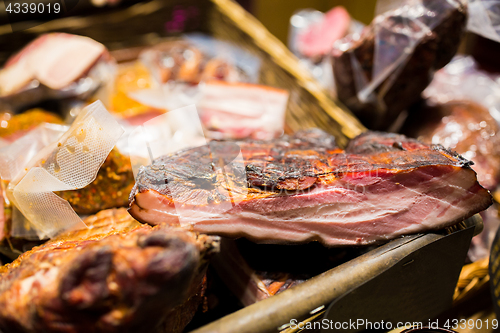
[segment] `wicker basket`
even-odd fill
[[[489,262],[489,258],[487,257],[470,264],[465,265],[462,270],[457,285],[454,296],[454,304],[462,303],[466,301],[487,285],[489,281],[488,266]]]
[[[8,56],[39,34],[56,31],[88,36],[103,43],[113,50],[139,45],[155,43],[160,38],[171,35],[166,29],[165,23],[170,19],[174,10],[185,10],[195,14],[185,19],[183,30],[175,33],[199,31],[243,47],[261,58],[262,62],[260,79],[261,83],[286,89],[291,92],[286,115],[286,125],[288,130],[293,131],[304,128],[319,127],[335,135],[340,145],[345,145],[348,139],[360,134],[364,129],[357,119],[342,107],[333,102],[282,43],[265,29],[262,24],[237,4],[228,0],[200,0],[196,1],[154,0],[146,3],[140,3],[113,13],[98,14],[87,17],[75,17],[58,19],[23,31],[16,31],[21,28],[23,23],[17,23],[13,34],[10,26],[0,26],[0,63],[6,60]]]

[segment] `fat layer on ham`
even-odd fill
[[[129,212],[138,220],[152,224],[186,224],[195,231],[232,237],[245,237],[262,243],[292,243],[318,241],[328,246],[363,245],[391,239],[402,235],[438,229],[454,224],[488,207],[491,203],[491,195],[477,182],[476,173],[470,168],[471,162],[439,145],[427,145],[401,135],[373,132],[363,134],[352,140],[344,151],[337,147],[333,137],[318,130],[311,130],[269,141],[241,141],[236,143],[241,150],[242,163],[221,173],[216,166],[219,160],[230,160],[229,153],[234,155],[233,142],[214,142],[210,145],[182,151],[157,159],[149,166],[141,169],[131,195]],[[223,205],[230,208],[219,209]]]
[[[29,44],[17,54],[7,61],[6,65],[0,72],[0,95],[7,95],[15,93],[27,85],[33,80],[37,80],[42,84],[52,89],[63,89],[82,76],[107,52],[105,46],[89,38],[85,37],[60,33],[54,33],[41,36]]]

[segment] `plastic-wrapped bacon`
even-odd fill
[[[500,128],[498,123],[500,119],[500,84],[499,77],[480,70],[472,57],[457,56],[449,64],[435,74],[432,82],[423,93],[426,102],[412,108],[402,130],[406,134],[416,137],[425,142],[442,145],[456,151],[474,162],[473,168],[478,174],[478,181],[486,188],[493,190],[497,187],[500,180],[500,139],[499,134]]]
[[[426,101],[412,107],[402,130],[404,133],[430,143],[441,144],[456,151],[474,162],[473,168],[481,185],[492,191],[497,190],[500,180],[500,138],[499,134],[500,106],[500,79],[498,74],[489,73],[481,69],[472,57],[457,56],[447,65],[436,73],[432,82],[422,94]],[[469,252],[469,258],[473,261],[483,258],[488,255],[494,237],[500,223],[498,215],[498,205],[496,203],[481,214],[484,222],[484,229],[480,236],[474,237]]]
[[[289,95],[288,91],[267,86],[241,83],[230,83],[215,81],[210,81],[201,87],[201,97],[198,104],[203,126],[208,130],[211,137],[217,139],[241,139],[245,138],[264,139],[271,139],[283,135],[285,113]]]
[[[44,34],[26,46],[18,53],[10,58],[0,72],[0,103],[4,108],[16,111],[21,108],[44,100],[77,97],[83,99],[89,98],[98,88],[103,89],[113,80],[115,63],[103,45],[89,38],[85,37],[61,33]]]

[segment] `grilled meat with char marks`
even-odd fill
[[[159,158],[139,172],[136,184],[131,194],[129,212],[138,220],[152,224],[186,224],[194,230],[204,233],[246,238],[263,243],[292,243],[316,240],[330,246],[368,244],[393,238],[401,235],[442,228],[458,222],[488,207],[491,203],[491,196],[477,181],[475,172],[470,168],[471,162],[439,145],[427,145],[401,135],[373,132],[363,134],[352,140],[344,151],[335,146],[333,137],[318,130],[311,130],[271,141],[212,142],[210,145],[182,151]]]

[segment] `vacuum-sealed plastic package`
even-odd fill
[[[137,125],[156,117],[170,110],[175,110],[198,102],[201,96],[201,88],[205,82],[213,81],[238,82],[258,82],[260,67],[260,58],[240,48],[225,42],[200,34],[188,34],[177,40],[169,40],[141,52],[137,62],[119,65],[114,91],[111,100],[110,111],[132,125]]]
[[[64,230],[84,226],[81,219],[75,212],[67,201],[58,196],[53,192],[72,190],[84,187],[89,184],[95,179],[100,167],[123,132],[123,130],[112,116],[107,112],[102,103],[98,101],[83,109],[70,127],[60,138],[41,149],[10,182],[7,190],[9,197],[13,203],[29,221],[40,237],[51,237]]]
[[[139,58],[139,62],[120,68],[112,108],[129,125],[135,126],[151,120],[155,123],[160,119],[164,119],[165,127],[171,131],[172,138],[185,137],[186,144],[175,143],[172,147],[177,149],[197,143],[205,135],[211,139],[272,138],[283,134],[284,116],[288,99],[288,92],[281,89],[254,84],[258,80],[260,65],[259,58],[239,48],[222,41],[199,34],[185,35],[182,40],[166,42],[142,52]],[[200,118],[205,134],[201,128],[196,135],[186,132],[181,122],[193,123],[198,122]],[[187,112],[182,116],[182,110],[187,110],[189,105],[196,105],[198,112]],[[156,129],[156,125],[150,128],[150,134],[157,133]],[[122,75],[122,69],[126,70],[127,75]],[[118,146],[127,146],[120,142]],[[130,144],[126,149],[132,149]]]
[[[110,85],[115,74],[115,62],[109,54],[103,45],[87,37],[73,35],[61,33],[51,33],[39,37],[26,46],[18,53],[10,58],[0,72],[0,104],[5,110],[17,111],[27,106],[46,100],[74,97],[84,99],[91,97],[99,89],[104,89]]]
[[[231,82],[235,80],[239,82],[258,83],[261,64],[261,60],[258,56],[253,54],[248,51],[228,42],[216,39],[207,35],[197,33],[185,34],[183,38],[197,48],[210,59],[222,61],[226,63],[226,68],[230,65],[234,67],[237,71],[237,75],[224,80]],[[214,80],[214,75],[209,75],[205,78],[209,80]],[[208,67],[210,67],[207,62],[207,69],[213,69]],[[214,60],[213,64],[217,64],[218,62]]]
[[[497,42],[500,42],[500,1],[490,0],[468,0],[469,12],[469,18],[467,26],[468,30],[472,32]]]
[[[405,0],[401,1],[387,1],[392,9],[377,16],[359,37],[349,36],[334,45],[333,56],[333,70],[337,98],[353,111],[366,126],[373,129],[386,129],[396,120],[400,113],[420,98],[420,94],[431,81],[433,73],[450,61],[456,52],[465,29],[467,14],[466,5],[460,0]]]
[[[13,206],[7,194],[7,189],[9,182],[22,173],[29,161],[37,155],[39,151],[51,143],[56,141],[60,137],[68,130],[69,126],[47,123],[45,123],[32,130],[11,143],[8,143],[0,148],[0,163],[1,191],[2,193],[0,214],[2,234],[1,241],[5,235],[27,239],[38,239],[39,237],[36,232],[30,225],[29,221]]]

